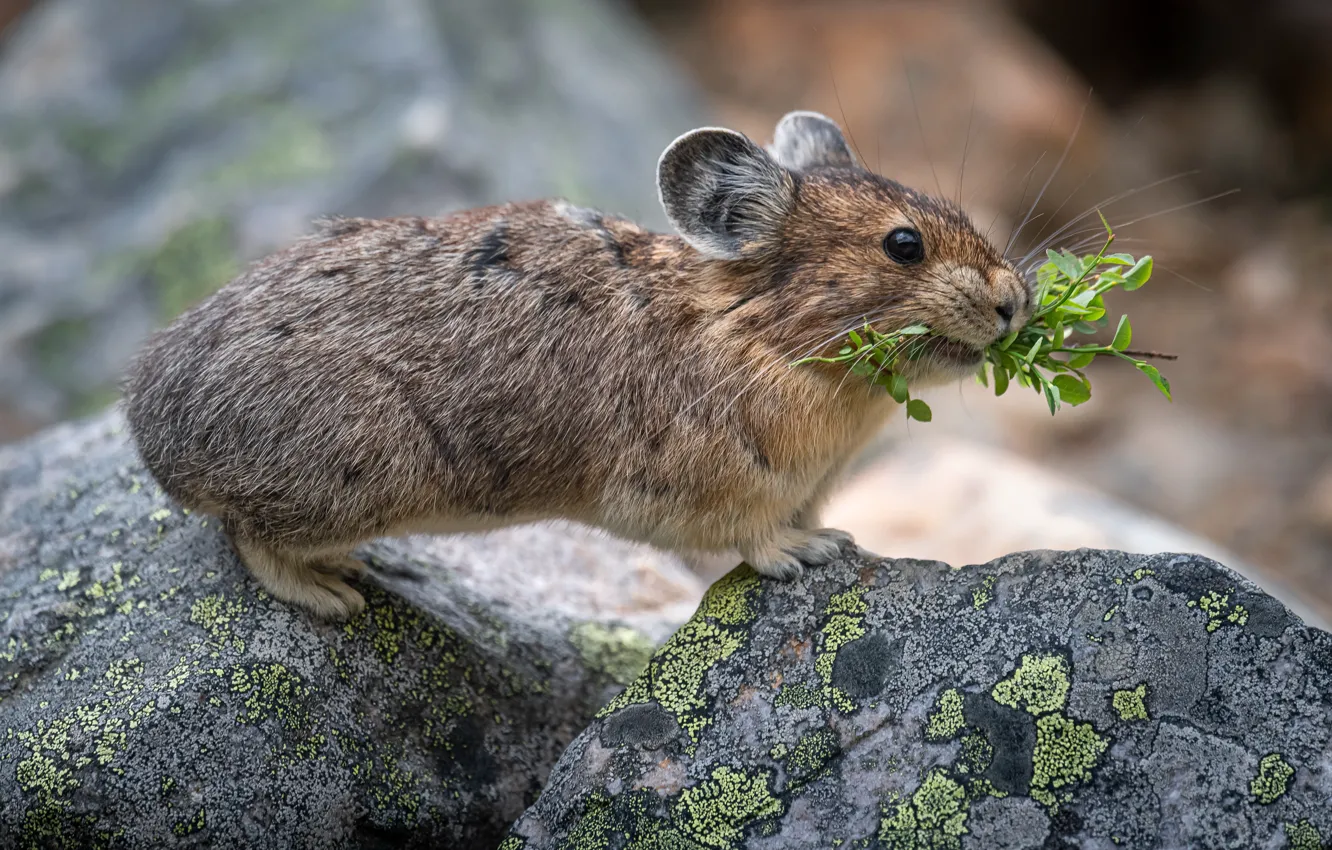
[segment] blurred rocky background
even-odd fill
[[[1029,545],[1101,545],[1191,541],[1224,560],[1228,550],[1311,609],[1332,616],[1332,333],[1324,274],[1332,252],[1332,6],[1317,0],[1275,0],[1258,11],[1232,0],[974,0],[967,2],[719,0],[393,0],[286,0],[0,0],[0,442],[102,407],[114,399],[118,372],[143,335],[324,214],[429,214],[508,198],[560,194],[663,226],[651,189],[654,160],[673,135],[701,123],[725,123],[765,140],[778,116],[792,108],[818,109],[846,123],[865,161],[893,178],[958,198],[1001,244],[1025,221],[1010,254],[1020,258],[1049,238],[1068,248],[1096,239],[1098,207],[1116,225],[1123,249],[1157,256],[1153,284],[1115,305],[1134,315],[1135,343],[1181,355],[1167,370],[1177,399],[1168,405],[1140,375],[1098,365],[1093,403],[1051,418],[1038,398],[1016,392],[996,401],[978,386],[933,394],[933,424],[894,423],[835,508],[884,552],[980,562]],[[1190,533],[1158,536],[1127,518],[1151,514]]]

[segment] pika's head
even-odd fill
[[[774,333],[812,349],[839,346],[847,333],[867,321],[884,334],[920,322],[940,335],[920,345],[919,357],[902,371],[915,384],[940,383],[971,375],[981,362],[984,347],[1027,323],[1032,309],[1032,289],[956,205],[909,188],[867,170],[858,163],[836,123],[813,112],[791,112],[778,123],[772,144],[765,150],[738,132],[715,128],[697,129],[678,138],[665,150],[658,165],[658,189],[667,216],[687,242],[706,257],[758,286],[753,299],[768,298],[769,315],[778,317]]]

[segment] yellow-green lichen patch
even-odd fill
[[[951,739],[965,728],[965,721],[963,715],[963,702],[961,693],[956,688],[949,688],[942,693],[938,699],[935,710],[929,717],[926,732],[926,739],[930,741],[941,741]]]
[[[803,784],[822,772],[827,765],[841,752],[840,743],[836,734],[831,729],[821,728],[801,738],[786,757],[786,768],[798,780],[798,784]],[[787,789],[791,788],[790,782]]]
[[[828,618],[821,631],[822,645],[815,663],[815,668],[823,682],[824,696],[828,704],[845,713],[853,712],[857,706],[846,693],[832,684],[832,679],[837,653],[842,647],[866,634],[863,623],[868,606],[863,597],[869,588],[861,585],[857,585],[840,594],[833,594],[824,612]]]
[[[734,570],[711,587],[693,617],[676,631],[652,657],[642,674],[598,712],[598,717],[604,717],[627,706],[652,701],[669,711],[696,744],[702,730],[710,721],[704,683],[708,672],[718,663],[734,654],[747,641],[749,621],[757,614],[753,599],[759,591],[757,576],[747,566]]]
[[[972,592],[972,602],[974,610],[982,610],[993,598],[993,588],[997,577],[993,575],[988,575],[983,578],[981,585]]]
[[[991,693],[996,702],[1010,707],[1023,709],[1034,715],[1038,715],[1061,709],[1065,703],[1070,685],[1068,663],[1061,655],[1024,655],[1021,663],[1010,677],[995,685]]]
[[[995,749],[993,745],[985,734],[979,731],[973,731],[962,738],[961,749],[956,765],[957,773],[964,775],[972,775],[979,774],[985,771],[993,761]]]
[[[173,832],[178,836],[186,836],[202,830],[206,827],[206,816],[205,809],[200,807],[193,817],[180,821],[173,825]]]
[[[1250,782],[1249,788],[1251,793],[1259,804],[1267,805],[1275,802],[1287,792],[1289,781],[1294,774],[1294,768],[1278,753],[1272,753],[1260,759],[1258,775]]]
[[[821,704],[821,695],[818,689],[798,682],[784,685],[774,700],[774,707],[789,706],[799,709],[811,708]]]
[[[885,809],[881,818],[877,837],[881,846],[895,850],[915,850],[922,848],[960,848],[960,837],[965,834],[971,799],[966,789],[941,768],[933,768],[926,776],[909,800],[893,804]]]
[[[1230,590],[1225,593],[1221,593],[1217,591],[1210,591],[1195,601],[1191,600],[1187,603],[1188,607],[1197,607],[1207,615],[1208,619],[1206,630],[1210,633],[1214,632],[1223,625],[1228,624],[1243,626],[1248,622],[1248,612],[1242,605],[1230,603]]]
[[[1097,734],[1091,723],[1079,723],[1061,714],[1048,714],[1037,719],[1037,735],[1033,756],[1033,773],[1030,796],[1049,807],[1052,812],[1061,804],[1072,800],[1071,786],[1091,780],[1091,771],[1108,747],[1108,740]]]
[[[103,699],[95,703],[82,704],[55,718],[39,718],[30,730],[11,730],[12,736],[28,754],[15,765],[15,778],[22,790],[33,797],[24,816],[23,839],[29,845],[44,846],[43,840],[63,835],[69,804],[69,794],[83,784],[76,773],[92,764],[115,771],[111,764],[117,754],[125,748],[127,722],[121,711],[128,709],[144,689],[142,681],[143,665],[137,657],[112,662],[101,678]],[[129,729],[145,713],[146,705],[129,713]]]
[[[1112,698],[1112,706],[1122,721],[1148,720],[1149,716],[1145,704],[1147,693],[1147,687],[1144,683],[1131,690],[1124,689],[1114,691]]]
[[[589,668],[602,673],[620,684],[628,685],[644,670],[656,646],[647,636],[636,630],[625,626],[610,626],[589,620],[576,626],[569,633],[569,639]]]
[[[232,631],[236,622],[246,611],[245,605],[239,600],[228,601],[222,594],[210,594],[194,602],[191,607],[190,621],[203,627],[210,635],[214,644],[221,648],[231,647],[236,653],[244,653],[246,643]]]
[[[275,717],[289,729],[301,729],[309,723],[309,702],[313,691],[285,666],[278,662],[250,667],[237,667],[232,670],[229,683],[232,693],[243,697],[242,710],[236,717],[237,723],[252,724]]]
[[[1323,850],[1324,846],[1323,839],[1318,829],[1305,818],[1296,823],[1284,823],[1284,830],[1289,842],[1289,850]]]
[[[758,613],[756,606],[760,585],[757,574],[748,565],[742,565],[721,578],[711,586],[702,599],[698,613],[727,626],[743,625],[752,622]]]
[[[511,835],[504,839],[496,850],[523,850],[526,846],[526,841],[520,837]]]
[[[723,765],[711,772],[709,779],[681,792],[671,809],[672,820],[686,837],[706,847],[722,849],[735,846],[742,837],[744,828],[756,820],[779,816],[783,810],[782,802],[771,793],[771,773],[764,771],[749,773]]]

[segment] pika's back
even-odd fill
[[[612,340],[651,336],[664,359],[678,342],[671,328],[687,322],[690,310],[677,288],[680,239],[646,232],[632,223],[556,201],[483,208],[441,218],[341,219],[325,222],[318,233],[262,261],[151,338],[131,367],[126,389],[127,420],[144,461],[170,495],[186,505],[224,514],[231,503],[265,506],[272,537],[290,528],[318,526],[318,515],[361,515],[370,527],[403,511],[384,490],[445,473],[459,478],[450,489],[476,511],[494,510],[495,478],[509,476],[520,457],[534,476],[570,468],[571,447],[604,441],[609,413],[592,403],[570,415],[583,391],[607,401],[635,392],[633,379],[601,362]],[[519,430],[562,429],[566,440]]]

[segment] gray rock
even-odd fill
[[[538,802],[514,825],[503,850],[547,848],[922,848],[1323,848],[1332,834],[1332,635],[1306,626],[1260,589],[1223,566],[1199,556],[1080,550],[1028,552],[958,569],[934,561],[845,559],[789,585],[759,578],[742,565],[712,586],[694,617],[663,645],[642,675],[605,707],[563,755]]]
[[[553,762],[595,711],[636,675],[655,645],[690,615],[703,588],[676,560],[578,528],[525,527],[487,536],[387,541],[365,548],[373,573],[363,584],[369,610],[347,625],[322,624],[266,596],[246,575],[212,522],[168,504],[126,445],[118,416],[89,423],[62,427],[0,452],[0,847],[494,847],[510,823],[535,799]]]
[[[101,407],[112,399],[120,370],[145,333],[233,276],[243,264],[309,231],[311,219],[327,214],[380,215],[430,214],[505,200],[560,195],[664,227],[653,184],[656,157],[675,135],[698,125],[699,106],[637,20],[616,0],[335,0],[45,0],[21,21],[0,55],[0,400],[0,419],[41,424]]]

